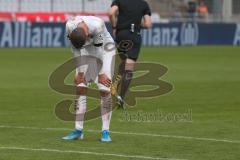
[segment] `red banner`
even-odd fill
[[[0,21],[11,21],[36,22],[64,22],[68,20],[69,18],[70,17],[78,15],[84,16],[82,15],[90,15],[97,16],[101,18],[105,21],[108,21],[108,17],[106,13],[95,14],[93,13],[56,13],[41,13],[43,12],[36,13],[38,12],[30,13],[21,12],[13,13],[8,13],[0,12]]]
[[[14,17],[12,13],[1,13],[0,11],[0,21],[11,21],[15,18]]]

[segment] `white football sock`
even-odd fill
[[[110,93],[109,95],[108,95],[105,97],[101,97],[101,108],[102,124],[102,131],[105,130],[109,130],[111,117],[112,113],[112,98]]]
[[[86,111],[86,95],[83,95],[79,96],[79,97],[76,102],[76,115],[75,128],[79,130],[82,130],[83,128],[84,119],[84,115]]]

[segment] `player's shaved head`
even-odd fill
[[[77,28],[73,30],[71,34],[70,33],[69,38],[73,46],[78,49],[83,48],[81,47],[85,44],[87,37],[87,36],[83,28],[79,27],[77,27]]]

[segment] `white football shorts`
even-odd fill
[[[87,84],[79,84],[79,86],[86,87],[88,87],[91,82],[95,82],[97,85],[99,90],[110,91],[110,88],[100,83],[98,83],[98,75],[101,74],[105,74],[111,81],[114,73],[115,60],[116,50],[114,49],[107,51],[104,50],[104,53],[96,53],[96,47],[89,45],[80,50],[73,50],[74,56],[75,57],[79,57],[77,63],[76,74],[80,73],[84,73]]]

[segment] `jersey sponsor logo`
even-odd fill
[[[198,24],[196,23],[183,23],[181,29],[181,33],[180,38],[182,46],[183,45],[196,45],[198,44],[199,34]]]
[[[101,33],[98,37],[97,41],[102,42],[103,42],[104,39]]]

